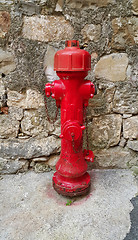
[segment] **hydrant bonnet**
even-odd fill
[[[54,70],[57,71],[89,71],[91,68],[91,58],[90,54],[86,51],[79,48],[79,42],[76,40],[68,40],[70,41],[66,41],[65,46],[66,46],[64,50],[60,50],[55,54],[54,65]]]

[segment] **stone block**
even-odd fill
[[[31,159],[40,157],[49,156],[52,154],[55,154],[59,152],[61,143],[60,139],[53,136],[51,136],[49,137],[39,139],[39,138],[20,139],[0,139],[0,156],[1,158],[24,159]]]
[[[15,174],[19,172],[26,172],[28,170],[29,162],[25,160],[26,161],[19,160],[15,159],[17,160],[12,160],[4,159],[0,157],[0,173],[3,174]]]
[[[34,108],[38,108],[44,106],[44,98],[42,94],[36,90],[28,89],[26,92],[26,103],[25,108],[27,109]]]
[[[66,19],[62,16],[45,16],[37,17],[39,16],[34,16],[32,17],[24,17],[24,21],[22,34],[24,38],[41,41],[47,42],[52,41],[59,41],[73,38],[74,32],[73,28],[69,22],[65,20]]]
[[[130,84],[123,84],[118,86],[115,92],[113,103],[113,111],[117,113],[126,114],[137,114],[138,112],[138,96],[136,87]]]
[[[0,117],[0,138],[13,138],[17,137],[19,129],[19,121],[17,119],[11,118],[13,117],[9,114],[1,114]]]
[[[61,6],[63,5],[60,5],[61,1],[59,0],[59,1],[57,0],[47,0],[49,1],[45,0],[40,0],[39,3],[42,7],[41,14],[42,15],[52,15],[53,14],[54,16],[57,2],[58,1],[59,3],[59,6]]]
[[[51,168],[53,168],[57,165],[56,164],[59,159],[59,155],[51,155],[47,163]]]
[[[126,138],[125,140],[122,136],[119,143],[119,146],[124,148],[126,144]]]
[[[34,109],[32,110],[25,110],[24,112],[24,116],[22,121],[21,122],[21,132],[29,136],[33,136],[32,137],[36,136],[40,134],[44,136],[42,137],[47,137],[48,135],[47,121],[46,120],[41,109],[40,110],[36,110]]]
[[[1,0],[1,2],[0,3],[4,5],[8,5],[7,6],[9,5],[10,6],[11,4],[12,6],[15,0],[7,0],[9,1],[5,0]]]
[[[133,175],[136,176],[138,176],[138,166],[134,166],[130,169],[133,171]]]
[[[138,139],[138,116],[134,116],[132,117],[127,119],[123,119],[123,134],[124,138],[132,140],[133,139]]]
[[[132,117],[132,114],[123,114],[123,119],[129,118]]]
[[[119,81],[123,81],[126,80],[126,72],[128,64],[128,58],[126,53],[114,53],[109,55],[108,55],[101,58],[96,65],[94,70],[96,79],[97,78],[101,78],[110,81],[115,82]]]
[[[10,73],[10,72],[15,70],[16,66],[15,60],[13,55],[9,52],[3,51],[1,48],[0,50],[0,74],[6,74]]]
[[[58,0],[56,6],[55,11],[58,12],[62,12],[64,3],[64,0]]]
[[[127,147],[133,150],[133,151],[137,151],[138,153],[138,140],[134,140],[132,141],[128,140],[127,145]]]
[[[69,7],[74,8],[91,7],[89,6],[96,5],[98,7],[104,7],[108,5],[109,4],[114,4],[115,2],[115,0],[97,0],[99,1],[95,0],[76,0],[78,1],[74,0],[66,0],[66,3]]]
[[[124,49],[128,46],[134,45],[138,43],[138,22],[136,17],[131,17],[133,18],[128,17],[130,18],[116,18],[112,20],[112,26],[113,32],[111,44],[112,48],[120,49]]]
[[[25,109],[37,109],[43,106],[44,106],[44,99],[41,93],[36,90],[30,89],[29,89],[24,93],[20,93],[16,91],[10,91],[8,88],[7,94],[8,98],[7,103],[9,107],[14,106],[19,107]]]
[[[1,77],[0,78],[0,108],[6,106],[6,100],[7,102],[6,95],[6,90],[4,84],[4,83]]]
[[[81,29],[81,33],[85,42],[92,41],[96,42],[100,39],[101,33],[101,26],[100,24],[96,25],[92,24],[86,24],[82,30]]]
[[[41,157],[37,158],[33,158],[33,162],[44,162],[48,161],[49,157]]]
[[[35,14],[39,14],[41,11],[41,6],[36,3],[33,1],[32,2],[28,1],[21,0],[17,5],[16,3],[16,9],[19,13],[20,12],[25,15],[31,16]]]
[[[132,5],[133,13],[136,15],[138,15],[138,1],[136,0],[132,0]]]
[[[23,92],[23,94],[16,91],[10,91],[8,88],[7,91],[7,105],[10,107],[14,107],[12,106],[16,107],[25,108],[26,96]]]
[[[121,128],[122,119],[121,115],[112,114],[110,115],[105,115],[98,117],[94,117],[92,121],[90,129],[89,129],[91,137],[91,140],[93,148],[103,148],[111,146],[114,146],[118,144],[120,140]]]
[[[15,120],[15,119],[19,121],[21,121],[23,117],[24,113],[23,114],[23,109],[21,108],[16,107],[12,106],[14,107],[9,107],[8,110],[9,115],[10,113],[11,118]]]
[[[128,168],[128,165],[131,160],[135,161],[135,165],[136,163],[136,157],[135,157],[126,149],[122,148],[118,146],[115,146],[117,147],[107,149],[99,150],[94,151],[95,157],[95,162],[97,165],[97,167],[108,168]]]
[[[130,160],[127,164],[129,168],[132,168],[134,166],[138,166],[138,157],[137,152],[134,156],[134,153],[133,155],[134,151],[132,152],[131,150],[131,155]]]
[[[111,113],[113,105],[112,107],[112,105],[115,89],[115,88],[114,84],[108,84],[108,86],[103,84],[104,85],[100,84],[97,90],[97,95],[95,95],[93,99],[90,99],[89,104],[88,113],[88,117],[98,116],[101,115]]]
[[[4,11],[0,11],[0,38],[4,38],[8,32],[10,28],[11,22],[11,20],[9,12]]]
[[[34,167],[35,172],[37,173],[48,172],[52,170],[48,164],[44,162],[40,162],[42,163],[36,163]]]
[[[54,130],[52,130],[52,134],[57,135],[55,136],[60,136],[61,132],[61,121],[59,118],[54,124]]]

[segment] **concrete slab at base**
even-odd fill
[[[1,240],[77,240],[122,240],[125,238],[131,227],[130,216],[133,206],[130,201],[138,191],[138,190],[135,180],[130,170],[92,170],[90,173],[92,182],[90,194],[85,197],[73,198],[70,203],[71,205],[66,206],[68,198],[59,195],[52,189],[52,172],[39,174],[33,172],[29,172],[25,174],[11,175],[4,175],[2,180],[0,182],[1,200],[0,209],[1,218],[0,237]]]

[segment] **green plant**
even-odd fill
[[[67,200],[66,206],[70,206],[73,202],[72,200]]]

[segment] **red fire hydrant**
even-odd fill
[[[66,46],[64,50],[60,50],[55,54],[54,65],[54,69],[61,80],[55,80],[52,84],[48,83],[45,86],[45,93],[48,98],[52,93],[52,97],[55,98],[57,107],[61,107],[61,152],[60,157],[56,165],[56,171],[53,177],[53,186],[56,191],[61,194],[67,196],[75,196],[82,195],[86,194],[89,190],[90,186],[90,176],[87,172],[87,165],[86,161],[93,161],[94,156],[92,151],[87,149],[83,151],[82,147],[83,141],[83,132],[85,128],[84,124],[84,120],[85,110],[88,105],[88,100],[94,96],[95,90],[94,84],[91,81],[83,79],[87,76],[88,72],[91,68],[91,58],[90,54],[86,51],[79,48],[79,42],[75,40],[66,41]]]

